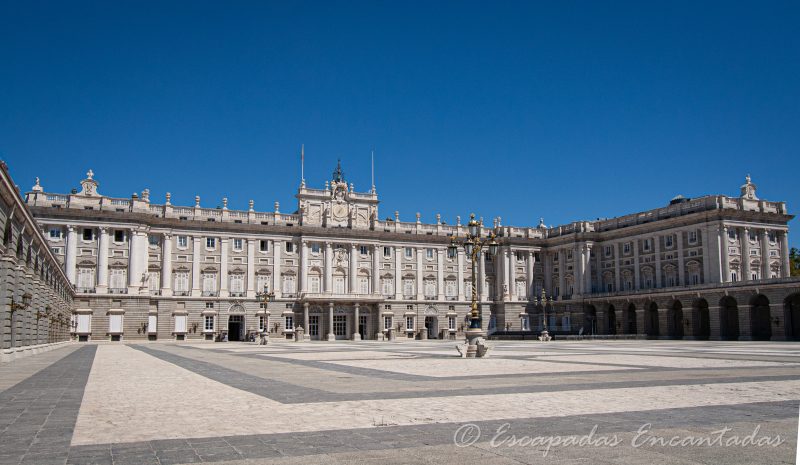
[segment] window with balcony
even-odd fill
[[[95,268],[85,267],[79,267],[77,270],[77,287],[79,292],[93,291],[95,286]]]
[[[426,299],[433,299],[436,297],[437,291],[436,281],[432,279],[426,279],[424,282],[424,292]]]
[[[174,275],[174,289],[176,293],[185,293],[189,291],[189,272],[176,272]]]
[[[407,279],[403,279],[403,292],[404,296],[410,297],[414,295],[414,279],[410,278],[405,278]]]
[[[207,273],[202,273],[202,286],[203,294],[207,296],[212,296],[216,294],[217,290],[217,273]]]
[[[266,293],[270,292],[271,286],[271,276],[267,274],[260,274],[256,276],[256,292],[266,292]]]
[[[151,294],[160,292],[160,271],[150,271],[148,274],[148,289]]]
[[[309,276],[309,291],[312,293],[320,293],[321,291],[320,280],[320,276],[316,275],[312,275],[314,276]]]
[[[382,278],[381,281],[382,293],[385,297],[386,296],[394,294],[394,286],[393,279],[391,278]]]
[[[369,277],[363,276],[358,278],[359,292],[361,294],[369,294]]]
[[[295,275],[285,275],[283,278],[283,293],[288,294],[293,294],[295,291]]]
[[[245,280],[243,274],[237,274],[239,273],[230,275],[230,292],[233,294],[237,294],[241,296],[244,292],[244,284]]]
[[[113,290],[120,291],[124,290],[127,286],[126,271],[124,268],[115,268],[110,270],[109,283],[109,288]]]

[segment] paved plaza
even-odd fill
[[[278,343],[263,346],[240,343],[204,343],[78,344],[0,365],[0,464],[98,464],[265,463],[273,464],[338,463],[430,464],[435,463],[795,463],[800,399],[800,343],[657,341],[601,342],[495,342],[489,359],[458,359],[453,342],[425,341],[386,343]]]

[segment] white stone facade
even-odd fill
[[[225,198],[220,209],[202,208],[198,196],[193,207],[172,206],[169,193],[164,204],[151,203],[148,190],[127,200],[102,196],[91,172],[73,195],[46,193],[38,183],[24,197],[77,291],[77,336],[86,339],[174,338],[181,339],[214,338],[226,333],[233,339],[264,330],[289,339],[300,326],[309,339],[385,338],[387,328],[408,337],[453,337],[462,330],[468,309],[471,270],[462,250],[452,259],[446,252],[452,235],[464,236],[466,228],[458,217],[453,225],[444,224],[438,214],[435,223],[401,222],[398,215],[380,221],[376,189],[358,194],[338,167],[323,189],[311,189],[300,183],[295,213],[281,213],[277,201],[272,212],[257,212],[251,200],[248,211],[229,209]],[[502,225],[498,217],[483,234],[496,233],[502,246],[496,257],[485,256],[476,267],[484,326],[490,329],[533,330],[542,325],[527,318],[542,290],[564,303],[628,293],[754,280],[767,282],[789,276],[788,215],[785,203],[759,200],[749,176],[738,197],[715,195],[693,199],[675,198],[668,206],[609,220],[583,221],[555,227],[515,227]],[[568,333],[577,330],[566,304],[549,327]],[[275,296],[264,308],[256,294],[265,291]]]

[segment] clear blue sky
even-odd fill
[[[265,2],[61,2],[7,1],[0,4],[0,158],[6,159],[17,182],[27,191],[37,175],[47,191],[68,192],[92,167],[103,194],[126,197],[147,187],[159,203],[170,190],[175,204],[189,204],[200,194],[203,206],[216,207],[226,195],[232,208],[245,209],[250,198],[264,211],[280,200],[283,211],[294,211],[301,143],[306,147],[306,180],[311,187],[322,187],[340,156],[348,179],[360,190],[369,189],[369,153],[374,148],[382,218],[399,209],[402,220],[412,221],[417,210],[431,223],[438,211],[448,223],[473,211],[488,219],[501,215],[504,224],[535,225],[541,215],[548,224],[621,215],[664,205],[673,195],[735,194],[749,172],[764,199],[788,201],[791,212],[800,212],[800,38],[799,2],[387,2]],[[800,230],[792,235],[792,245],[800,245]]]

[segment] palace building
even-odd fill
[[[472,267],[462,248],[452,257],[447,249],[452,237],[465,235],[466,217],[445,224],[437,214],[435,223],[400,221],[398,212],[381,221],[377,189],[357,193],[338,165],[330,180],[313,189],[300,182],[293,213],[283,213],[276,201],[273,211],[257,211],[251,200],[247,210],[230,209],[226,198],[218,208],[204,208],[198,196],[193,206],[172,205],[169,192],[162,204],[151,200],[148,189],[130,198],[107,198],[91,170],[72,193],[47,193],[38,181],[23,199],[75,291],[73,333],[77,340],[243,340],[253,333],[267,332],[273,337],[318,340],[382,340],[391,337],[459,338],[471,305]],[[697,198],[677,197],[659,208],[612,219],[575,222],[559,226],[506,226],[498,219],[481,225],[484,236],[494,232],[501,247],[495,255],[484,254],[475,266],[482,324],[492,334],[523,337],[546,327],[553,335],[635,335],[659,338],[766,339],[800,339],[800,284],[790,273],[787,221],[792,219],[784,202],[760,200],[749,175],[738,196],[710,195]]]

